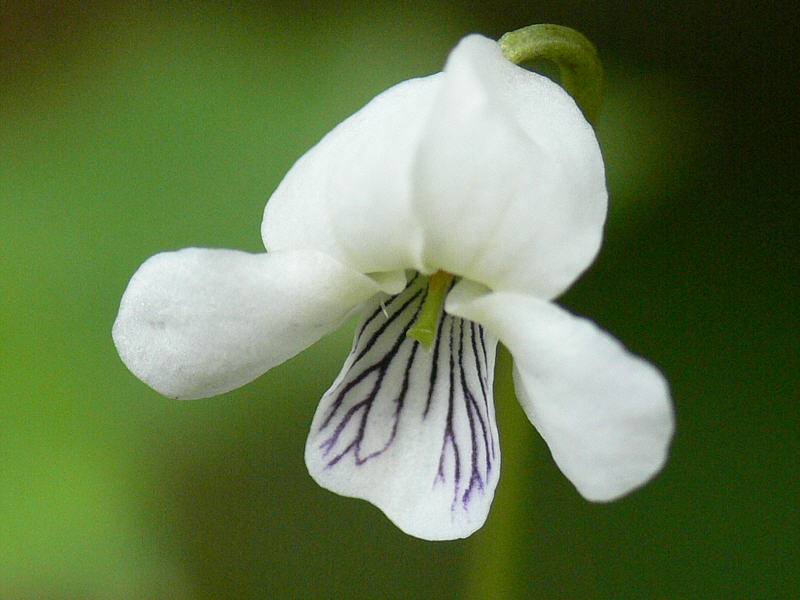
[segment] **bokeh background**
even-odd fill
[[[798,309],[798,51],[790,3],[511,1],[407,3],[215,2],[139,3],[10,1],[0,4],[0,598],[791,598],[800,597]],[[486,527],[465,541],[430,543],[404,536],[375,507],[320,490],[305,473],[302,448],[317,401],[335,376],[351,341],[347,327],[244,388],[217,398],[183,403],[163,399],[133,377],[118,359],[109,334],[120,296],[139,263],[158,251],[195,245],[260,251],[259,227],[264,203],[292,163],[327,131],[385,88],[401,80],[438,71],[456,40],[470,31],[493,36],[538,21],[575,26],[596,43],[607,69],[607,99],[597,129],[606,160],[611,203],[606,242],[596,265],[560,301],[571,310],[591,317],[663,369],[672,384],[678,428],[668,466],[649,486],[608,506],[586,503],[556,469],[545,446],[512,399],[498,403],[504,470]]]

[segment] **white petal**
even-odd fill
[[[369,273],[409,268],[428,273],[441,268],[500,290],[521,291],[549,298],[561,292],[590,264],[599,248],[607,204],[602,159],[594,134],[571,98],[557,84],[505,61],[496,43],[480,36],[468,36],[453,51],[443,74],[407,81],[383,93],[333,131],[296,163],[267,204],[262,232],[269,249],[316,248]]]
[[[434,346],[428,350],[405,335],[420,309],[425,290],[425,279],[417,276],[402,294],[374,304],[367,310],[343,370],[318,407],[306,447],[306,463],[313,478],[322,486],[342,495],[363,498],[379,507],[397,526],[410,535],[432,540],[464,538],[484,524],[499,476],[500,458],[492,394],[496,340],[472,322],[447,316],[442,319]]]
[[[164,395],[177,398],[200,398],[222,393],[243,385],[296,354],[339,325],[352,309],[378,291],[377,285],[370,279],[319,253],[306,251],[263,254],[252,254],[231,250],[190,248],[156,255],[147,260],[133,276],[124,294],[113,330],[113,338],[122,360],[135,375]]]
[[[592,262],[599,248],[606,211],[606,195],[603,163],[594,133],[571,98],[555,83],[507,62],[496,43],[480,36],[470,36],[461,41],[448,60],[441,88],[431,111],[414,164],[414,206],[424,227],[424,261],[429,269],[443,269],[501,291],[519,291],[550,299],[560,293]]]
[[[265,209],[262,231],[265,246],[271,250],[306,248],[319,249],[368,273],[399,270],[419,267],[419,228],[410,207],[410,169],[420,130],[438,85],[439,75],[404,82],[385,91],[329,133],[293,166],[271,197]]]
[[[674,417],[667,384],[660,372],[649,363],[630,353],[615,339],[587,320],[573,316],[551,303],[519,294],[505,293],[485,293],[467,282],[454,287],[447,301],[447,311],[481,323],[508,347],[514,358],[517,395],[527,415],[549,445],[555,461],[584,497],[595,502],[612,500],[644,484],[663,467],[674,428]]]

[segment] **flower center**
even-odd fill
[[[414,324],[407,332],[407,337],[418,341],[429,349],[434,341],[440,316],[443,311],[443,304],[454,278],[452,274],[441,270],[436,272],[429,277],[427,294],[418,317]]]

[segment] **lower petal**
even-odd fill
[[[546,441],[557,464],[585,498],[595,501],[610,501],[642,485],[655,475],[664,465],[674,428],[674,417],[667,383],[659,371],[649,363],[630,353],[615,339],[587,320],[573,316],[554,304],[520,294],[487,292],[465,282],[456,287],[449,296],[446,308],[450,313],[481,323],[508,347],[514,358],[516,392],[525,412]]]
[[[499,475],[500,458],[492,394],[496,341],[475,323],[445,315],[439,323],[436,339],[430,350],[406,336],[421,307],[426,289],[426,279],[418,275],[401,294],[375,303],[367,309],[342,372],[322,400],[316,412],[306,447],[306,461],[310,474],[321,486],[343,495],[365,499],[379,507],[397,526],[410,535],[432,540],[467,537],[485,522]]]
[[[157,391],[167,396],[186,399],[213,396],[241,386],[301,351],[337,327],[353,308],[377,292],[378,287],[373,280],[320,253],[307,251],[254,254],[231,250],[189,248],[156,255],[147,260],[133,276],[123,296],[113,331],[114,342],[123,361],[134,374]]]

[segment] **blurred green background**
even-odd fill
[[[0,598],[800,598],[799,540],[798,233],[797,43],[789,3],[498,1],[474,3],[347,2],[343,4],[228,2],[114,3],[0,2]],[[678,427],[669,464],[653,483],[623,500],[607,505],[587,504],[557,470],[545,446],[513,401],[498,405],[504,466],[495,504],[485,527],[467,540],[433,544],[402,535],[375,507],[319,489],[305,472],[302,448],[317,401],[335,376],[351,341],[347,327],[236,393],[182,404],[160,397],[132,376],[117,358],[110,335],[120,296],[139,263],[158,251],[195,245],[261,250],[259,227],[264,203],[292,163],[327,131],[382,90],[401,80],[438,71],[458,38],[473,31],[492,36],[535,22],[554,22],[581,29],[598,47],[607,69],[607,101],[597,129],[606,160],[611,203],[606,243],[594,268],[561,300],[566,307],[590,317],[662,368],[672,384]]]

